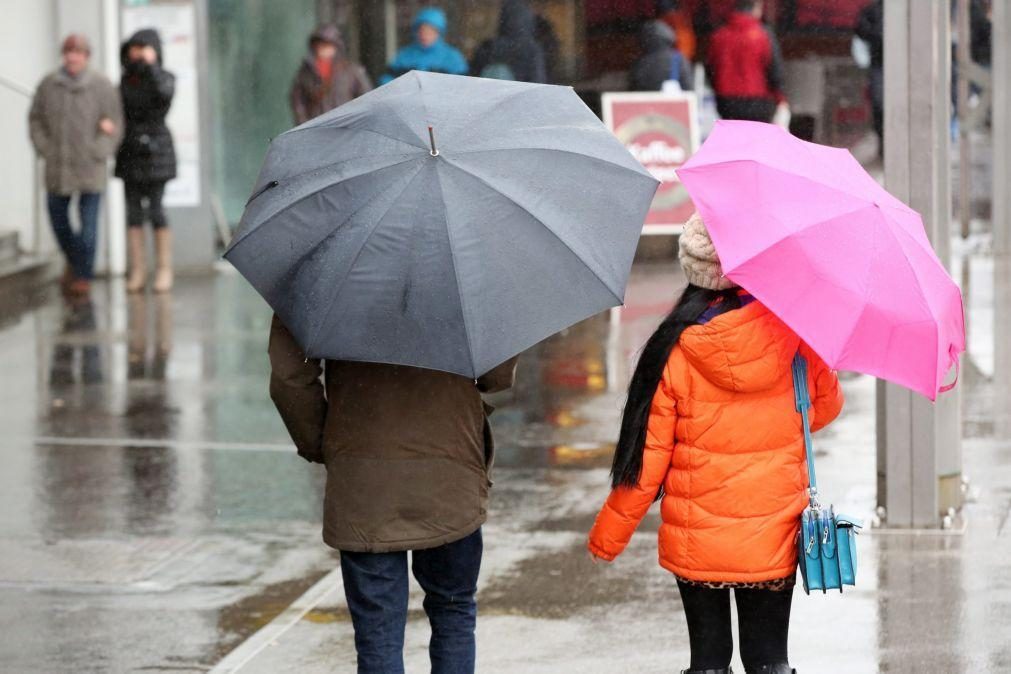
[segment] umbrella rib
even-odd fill
[[[428,149],[423,145],[417,145],[400,138],[365,127],[357,127],[335,126],[328,124],[321,124],[317,126],[305,127],[297,127],[286,132],[282,135],[292,134],[298,132],[308,131],[318,129],[329,129],[336,130],[365,132],[372,133],[403,144],[413,148],[417,148]],[[403,118],[398,117],[403,123]]]
[[[464,336],[467,342],[471,373],[476,379],[478,375],[476,370],[474,350],[468,322],[470,313],[467,307],[462,284],[460,280],[459,269],[456,258],[454,237],[449,221],[449,213],[447,207],[445,221],[447,236],[449,240],[450,257],[457,286],[461,312],[463,319]],[[447,203],[443,184],[438,169],[435,175],[444,204]]]
[[[536,147],[508,147],[506,148],[492,148],[451,152],[453,156],[482,153],[495,152],[526,151],[532,151],[555,152],[574,155],[631,172],[641,177],[648,177],[655,180],[652,175],[612,161],[581,152],[564,149]]]
[[[319,335],[319,331],[330,318],[331,313],[334,309],[334,302],[337,298],[338,293],[344,285],[365,249],[387,214],[400,198],[421,174],[426,165],[423,163],[397,194],[390,200],[389,204],[380,216],[376,218],[376,222],[366,236],[351,262],[340,283],[335,283],[328,302],[326,312],[312,334],[312,338],[305,346],[305,355],[311,357],[312,347]]]
[[[596,270],[563,239],[550,227],[526,207],[510,196],[506,194],[483,178],[472,172],[459,166],[446,156],[446,163],[455,169],[469,176],[485,185],[490,189],[512,203],[525,212],[548,231],[578,259],[600,282],[617,301],[619,305],[624,304],[623,300],[600,276]]]
[[[311,191],[286,205],[243,234],[240,238],[233,240],[224,254],[225,258],[236,247],[275,218],[279,216],[292,207],[339,183],[329,183],[319,188]],[[412,155],[406,159],[384,166],[376,168],[348,179],[363,177],[376,172],[392,168],[421,158]],[[299,174],[293,177],[298,178],[313,172],[330,168],[341,162],[333,164]]]
[[[340,283],[334,285],[329,300],[326,305],[325,314],[305,347],[305,354],[311,357],[313,347],[323,326],[328,320],[338,293],[343,286],[358,260],[374,234],[382,223],[386,216],[403,194],[413,183],[426,165],[422,163],[416,172],[391,201],[387,207],[377,219],[371,230],[365,238],[349,265]]]
[[[871,205],[875,205],[873,201],[868,199],[867,195],[857,193],[838,185],[832,185],[813,179],[808,176],[792,170],[770,165],[756,159],[734,159],[715,162],[698,166],[682,167],[678,172],[693,173],[702,173],[709,169],[716,169],[735,164],[755,164],[762,168],[783,173],[795,178],[840,192]]]
[[[875,207],[872,203],[828,218],[808,223],[798,230],[792,231],[767,244],[759,250],[753,253],[748,257],[740,261],[731,269],[724,270],[727,275],[731,274],[742,266],[746,264],[762,253],[778,245],[784,241],[795,236],[800,233],[831,220],[851,216],[863,210]]]
[[[500,107],[506,103],[516,98],[555,87],[572,90],[572,88],[555,85],[528,83],[523,83],[523,86],[517,87],[517,91],[503,98],[493,105],[496,107]],[[470,139],[475,133],[471,133],[467,135],[462,135],[456,139],[459,144]]]

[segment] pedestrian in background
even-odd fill
[[[126,122],[124,141],[117,156],[115,174],[124,181],[128,232],[129,274],[126,288],[130,292],[138,292],[144,289],[147,278],[147,257],[143,225],[149,220],[154,233],[156,256],[156,270],[153,287],[156,292],[168,292],[173,286],[172,239],[162,202],[166,183],[176,176],[176,158],[172,136],[165,122],[174,95],[175,77],[163,67],[161,38],[154,29],[142,29],[122,44],[120,56],[123,69],[120,90]]]
[[[412,22],[412,29],[415,39],[413,43],[400,49],[380,79],[380,84],[384,84],[412,70],[416,70],[459,75],[466,75],[468,71],[468,64],[462,53],[444,40],[448,25],[445,13],[441,8],[429,7],[419,11]]]
[[[497,35],[481,44],[474,53],[471,63],[473,75],[488,78],[535,83],[547,83],[547,72],[545,54],[536,37],[536,16],[525,0],[503,0],[500,14]]]
[[[716,96],[717,110],[721,118],[771,122],[777,113],[777,105],[787,110],[786,98],[783,92],[783,70],[781,53],[776,38],[761,21],[763,5],[760,0],[737,0],[735,12],[730,15],[725,24],[712,34],[706,57],[706,66]]]
[[[682,674],[728,674],[733,652],[729,590],[733,588],[739,616],[741,658],[748,674],[791,674],[787,650],[790,610],[798,560],[795,541],[800,517],[808,502],[804,439],[796,408],[791,364],[798,351],[810,362],[810,387],[813,395],[812,430],[820,430],[839,414],[843,401],[835,373],[775,315],[726,277],[703,221],[696,213],[690,218],[680,239],[680,262],[689,284],[674,308],[645,345],[631,380],[612,468],[612,490],[590,533],[588,545],[593,558],[611,561],[622,552],[653,501],[662,500],[659,539],[660,564],[675,575],[687,621],[691,651],[691,668]]]
[[[665,23],[674,31],[676,48],[688,62],[692,63],[696,60],[697,39],[694,28],[691,13],[676,0],[657,0],[657,18]]]
[[[676,81],[684,91],[692,89],[691,64],[676,47],[676,34],[664,21],[654,20],[645,23],[641,29],[640,38],[641,54],[631,68],[629,81],[630,89],[634,91],[661,91],[665,81]]]
[[[341,105],[371,90],[372,84],[364,68],[347,57],[345,42],[337,26],[325,25],[317,28],[309,38],[308,53],[295,74],[290,93],[290,103],[295,124],[300,125],[309,120]]]
[[[67,263],[62,280],[64,290],[74,294],[87,294],[94,274],[94,260],[97,242],[97,224],[101,193],[107,183],[107,161],[117,149],[122,133],[122,115],[119,98],[113,85],[107,78],[89,68],[91,46],[86,36],[72,33],[62,42],[62,67],[44,78],[36,90],[29,114],[30,137],[38,155],[44,159],[48,209],[54,234]],[[73,194],[78,194],[79,232],[75,233],[70,223],[69,208]]]
[[[354,628],[359,672],[402,673],[404,640],[408,605],[408,550],[413,574],[425,593],[424,608],[433,630],[429,649],[433,673],[467,674],[475,670],[476,587],[483,550],[481,527],[487,516],[493,443],[487,416],[491,406],[482,404],[481,394],[506,390],[513,385],[515,358],[475,380],[436,370],[384,364],[309,359],[276,315],[270,332],[270,395],[302,458],[325,466],[327,474],[323,511],[323,542],[340,551],[343,585]]]
[[[883,126],[883,100],[884,96],[883,57],[883,31],[884,27],[883,10],[883,0],[874,0],[860,11],[854,32],[856,36],[866,44],[870,55],[868,89],[871,104],[873,124],[875,133],[878,139],[878,157],[883,158],[884,145]]]
[[[553,84],[559,82],[559,54],[561,45],[555,29],[550,20],[541,14],[535,14],[535,38],[540,46],[544,55],[547,83]]]

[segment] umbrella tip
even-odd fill
[[[434,131],[433,125],[428,125],[428,129],[430,140],[431,147],[430,154],[431,156],[435,157],[439,156],[439,151],[436,146]]]

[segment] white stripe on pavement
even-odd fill
[[[266,648],[277,643],[278,639],[298,623],[307,613],[327,599],[332,594],[342,588],[342,575],[339,567],[324,576],[269,623],[256,632],[231,652],[212,669],[209,674],[233,674],[241,670]]]
[[[237,451],[276,451],[295,452],[294,444],[286,443],[226,442],[148,438],[84,438],[49,436],[42,436],[21,440],[35,445],[95,447],[122,447],[195,449]],[[6,442],[17,441],[20,439],[8,438]]]

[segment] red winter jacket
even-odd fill
[[[746,12],[734,12],[723,26],[714,32],[711,38],[707,54],[708,73],[717,98],[752,98],[775,99],[778,103],[785,100],[782,90],[782,66],[780,53],[775,39],[758,18]]]

